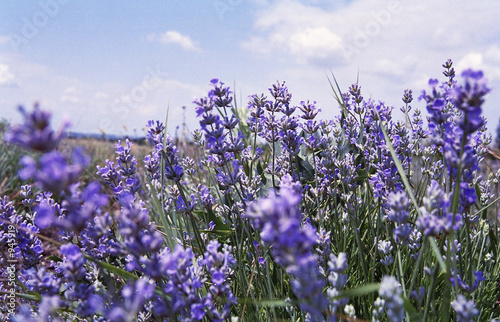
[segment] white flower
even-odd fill
[[[353,305],[348,304],[348,305],[345,306],[344,310],[345,314],[346,314],[350,317],[355,317],[355,309]]]

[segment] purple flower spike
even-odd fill
[[[47,228],[52,225],[52,224],[56,219],[54,211],[53,206],[49,205],[47,201],[44,201],[38,205],[36,209],[35,225],[40,228],[43,229]]]
[[[64,132],[69,126],[68,122],[64,123],[58,132],[54,132],[50,126],[50,121],[51,113],[40,109],[38,104],[35,104],[34,109],[31,113],[26,112],[22,106],[19,107],[20,112],[23,114],[24,124],[12,126],[5,135],[5,139],[6,141],[20,146],[24,148],[41,152],[49,152],[55,149],[58,145],[63,136]]]
[[[301,226],[303,216],[299,207],[301,196],[298,191],[301,185],[292,181],[291,176],[285,175],[282,179],[279,196],[274,195],[251,204],[247,210],[247,214],[256,229],[260,231],[260,236],[265,244],[272,246],[271,250],[276,262],[284,267],[288,273],[294,277],[292,284],[294,291],[301,300],[300,307],[315,319],[319,319],[327,306],[327,301],[322,291],[325,281],[320,278],[317,266],[317,256],[311,252],[316,242],[316,232],[309,226]],[[338,265],[343,268],[342,263]]]
[[[479,311],[478,310],[475,306],[474,301],[467,301],[467,299],[462,295],[458,295],[456,299],[450,303],[453,309],[454,309],[457,315],[457,320],[462,321],[473,321],[475,316],[478,315]]]

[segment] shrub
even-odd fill
[[[430,90],[421,94],[429,116],[426,126],[420,110],[412,108],[412,91],[406,90],[403,96],[405,122],[392,119],[393,108],[380,101],[362,98],[360,84],[353,84],[346,93],[335,92],[343,114],[332,120],[319,120],[317,103],[305,100],[295,107],[285,83],[273,84],[268,95],[251,95],[247,109],[236,109],[230,88],[214,78],[208,96],[194,101],[201,127],[192,134],[197,150],[188,155],[178,148],[161,122],[149,121],[147,138],[153,150],[139,162],[131,152],[131,141],[116,144],[116,158],[97,167],[98,179],[80,183],[81,173],[89,159],[77,150],[70,158],[57,150],[61,136],[50,128],[50,115],[36,107],[32,113],[24,112],[25,124],[10,127],[6,140],[40,154],[22,157],[19,178],[36,182],[34,188],[25,185],[16,199],[3,198],[0,203],[4,312],[17,321],[71,319],[119,321],[180,320],[332,320],[356,318],[382,320],[484,320],[498,317],[498,209],[498,175],[481,168],[492,136],[487,135],[481,108],[488,90],[482,72],[467,70],[458,84],[451,60],[444,63],[446,81],[429,80]],[[103,193],[106,185],[112,194]],[[52,252],[42,247],[52,245]]]

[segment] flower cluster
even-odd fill
[[[263,242],[272,247],[272,252],[276,262],[285,268],[287,272],[295,278],[293,282],[294,291],[301,300],[300,308],[309,313],[313,318],[318,319],[326,308],[326,300],[322,293],[324,282],[319,278],[317,266],[317,259],[312,250],[316,242],[316,237],[314,229],[310,224],[302,225],[303,216],[299,208],[300,196],[300,184],[293,182],[291,176],[284,175],[280,185],[280,195],[271,196],[250,205],[246,216],[251,219],[255,228],[259,231]]]
[[[31,113],[21,108],[24,124],[9,126],[2,144],[17,144],[31,152],[20,159],[18,177],[22,182],[16,194],[0,197],[0,293],[2,297],[1,318],[14,320],[171,321],[282,320],[333,321],[352,318],[398,321],[407,319],[427,320],[439,313],[463,321],[493,319],[500,315],[496,301],[500,296],[496,274],[500,269],[498,216],[494,206],[499,199],[498,162],[488,157],[489,141],[481,111],[489,90],[482,72],[467,70],[457,79],[451,60],[443,64],[446,81],[429,80],[430,89],[420,96],[428,113],[427,124],[409,89],[402,93],[404,121],[394,118],[394,107],[365,96],[359,84],[352,84],[345,93],[334,93],[342,114],[329,120],[319,120],[320,108],[313,99],[294,102],[285,81],[273,84],[266,95],[251,95],[245,108],[239,108],[229,86],[213,78],[207,95],[192,102],[201,127],[193,132],[193,141],[169,137],[163,123],[149,120],[145,136],[152,150],[141,160],[133,155],[138,143],[119,141],[114,147],[115,156],[97,166],[97,180],[82,180],[82,174],[92,161],[80,148],[68,153],[59,148],[67,122],[56,133],[50,126],[50,114],[36,106]]]

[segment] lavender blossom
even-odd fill
[[[23,180],[34,179],[38,187],[42,189],[54,192],[59,192],[64,190],[79,180],[79,176],[85,164],[69,164],[63,155],[55,150],[42,155],[39,161],[37,162],[30,156],[23,156],[20,162],[23,166],[19,173],[19,177]]]
[[[400,283],[392,276],[384,276],[381,282],[379,290],[379,296],[385,301],[384,305],[387,311],[387,316],[390,321],[403,321],[405,312],[403,305],[402,291]]]
[[[340,293],[347,284],[348,275],[344,273],[346,273],[348,267],[347,254],[340,252],[337,257],[334,253],[329,254],[328,269],[328,275],[327,277],[329,286],[327,290],[327,295],[329,298],[329,321],[335,320],[335,315],[338,311],[339,308],[346,305],[349,299],[345,298],[335,299]]]
[[[65,122],[57,132],[54,132],[50,126],[50,120],[51,114],[48,112],[40,109],[38,104],[35,104],[32,113],[27,113],[21,105],[18,110],[23,114],[24,124],[12,126],[5,134],[5,139],[6,141],[20,146],[27,149],[46,153],[55,149],[58,145],[64,134],[64,131],[69,127],[69,123]]]
[[[420,207],[420,215],[417,219],[416,224],[425,235],[438,235],[442,232],[446,232],[460,228],[462,224],[461,216],[459,214],[455,215],[455,221],[452,226],[452,222],[453,214],[451,214],[449,208],[451,203],[448,194],[444,192],[438,181],[432,180],[427,190],[427,194],[423,199],[423,207]]]
[[[251,219],[254,228],[259,231],[263,242],[269,246],[276,262],[284,267],[288,273],[294,277],[292,284],[295,292],[300,299],[300,307],[314,318],[320,318],[327,305],[326,299],[321,292],[325,282],[319,278],[317,267],[317,256],[311,252],[316,242],[315,231],[309,226],[301,226],[302,215],[298,206],[302,196],[297,193],[297,185],[292,181],[290,176],[283,176],[279,197],[274,195],[251,204],[247,210],[247,217]]]
[[[229,280],[232,273],[231,266],[236,262],[227,249],[222,252],[219,252],[220,243],[215,240],[211,240],[207,246],[207,251],[205,252],[204,257],[200,262],[200,264],[204,265],[210,274],[212,284],[209,288],[209,293],[207,296],[208,309],[211,316],[214,321],[223,321],[230,318],[230,310],[231,306],[237,304],[237,299],[233,294],[229,286]],[[222,304],[222,310],[214,304],[218,302]]]
[[[118,254],[129,253],[136,256],[158,251],[161,247],[163,243],[163,238],[156,228],[155,224],[151,222],[148,210],[144,207],[144,203],[138,200],[134,200],[134,197],[126,200],[122,200],[122,209],[118,221],[118,225],[119,231],[123,237],[123,242],[113,243],[111,252]]]
[[[457,86],[452,90],[452,101],[458,109],[465,113],[459,123],[459,127],[463,130],[465,136],[479,129],[484,124],[484,120],[480,117],[481,111],[481,107],[484,102],[484,97],[490,90],[486,85],[486,80],[484,79],[482,71],[474,71],[469,69],[464,71],[461,76],[465,78],[465,85]]]
[[[43,250],[41,241],[35,234],[40,232],[38,228],[18,214],[12,203],[7,196],[0,199],[0,219],[3,219],[0,223],[0,246],[3,245],[9,244],[14,246],[9,254],[9,259],[19,258],[22,259],[22,266],[27,269],[35,266],[41,261]]]
[[[387,205],[389,209],[386,215],[388,219],[397,223],[398,224],[402,224],[408,219],[409,215],[409,209],[410,203],[408,198],[404,192],[401,191],[396,193],[390,193],[387,197]]]
[[[106,312],[106,318],[111,321],[127,322],[131,322],[136,320],[138,313],[142,310],[144,303],[152,297],[154,292],[155,286],[145,277],[138,278],[138,280],[123,287],[121,293],[123,300],[117,303]]]
[[[474,318],[479,312],[475,305],[473,301],[469,301],[462,295],[458,295],[456,299],[450,303],[453,309],[454,309],[457,315],[457,320],[462,321],[474,321]]]

